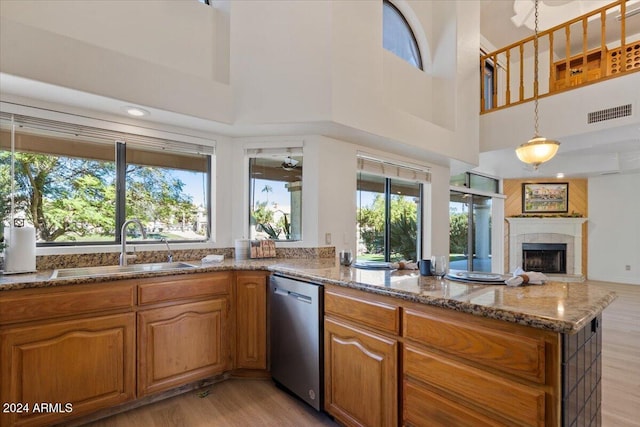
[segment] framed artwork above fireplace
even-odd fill
[[[568,213],[568,197],[569,187],[568,183],[522,183],[522,213]]]

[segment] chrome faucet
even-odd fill
[[[142,224],[139,219],[133,218],[135,219],[130,219],[124,222],[121,229],[121,251],[119,261],[119,266],[126,266],[128,259],[135,259],[137,255],[133,254],[129,255],[126,250],[126,229],[129,224],[134,223],[138,225],[142,233],[142,237],[146,239],[146,232]]]
[[[161,241],[165,243],[167,247],[167,262],[171,263],[172,261],[173,263],[173,255],[167,239],[166,238],[162,238]]]

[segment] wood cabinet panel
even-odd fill
[[[227,299],[219,299],[147,310],[138,312],[138,396],[157,392],[220,373],[229,368],[227,323],[228,305]]]
[[[349,325],[325,316],[324,326],[325,354],[325,409],[342,423],[349,426],[396,426],[398,421],[397,384],[397,363],[398,345],[397,341]]]
[[[214,273],[209,273],[172,276],[168,278],[155,278],[141,283],[138,287],[138,305],[147,305],[165,302],[199,298],[205,298],[229,293],[231,284],[231,272],[218,272]]]
[[[455,355],[500,371],[542,384],[545,382],[545,340],[541,337],[530,337],[513,334],[505,331],[498,331],[483,327],[475,323],[454,321],[437,315],[406,309],[403,313],[403,336],[417,341],[424,345]]]
[[[337,315],[372,327],[377,329],[395,334],[399,334],[399,327],[400,315],[398,306],[381,302],[372,298],[363,299],[361,296],[353,296],[346,294],[344,290],[337,292],[333,290],[325,288],[325,296],[324,302],[325,312]]]
[[[268,273],[260,272],[236,272],[235,292],[236,334],[235,367],[241,369],[267,369],[267,316],[266,312],[267,298],[267,285]]]
[[[534,389],[469,366],[458,363],[407,344],[404,349],[403,365],[405,374],[416,378],[437,389],[483,408],[490,412],[519,424],[531,426],[545,426],[545,392],[540,389]]]
[[[132,309],[135,304],[135,294],[134,290],[135,282],[131,281],[119,281],[100,284],[64,286],[42,289],[27,289],[0,293],[0,324],[23,322],[45,319],[52,319],[69,316],[112,310]]]
[[[403,419],[404,425],[419,427],[503,427],[507,427],[507,424],[497,421],[432,392],[409,380],[404,380],[403,387]]]
[[[3,426],[49,425],[65,417],[81,415],[121,403],[134,398],[135,394],[135,319],[133,312],[78,320],[66,321],[35,326],[7,329],[1,333],[0,375],[3,379],[0,388],[0,402],[28,402],[32,408],[35,403],[72,403],[72,412],[58,413],[33,413],[28,415],[10,414],[0,414]]]

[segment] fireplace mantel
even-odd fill
[[[511,217],[506,219],[509,224],[509,270],[514,271],[517,267],[522,265],[522,242],[540,242],[539,235],[556,235],[567,240],[571,254],[567,262],[568,275],[573,276],[582,276],[582,226],[589,218],[563,217]]]
[[[561,217],[559,218],[555,217],[551,218],[537,217],[528,218],[526,217],[510,217],[505,219],[510,223],[510,236],[515,235],[538,233],[549,233],[564,234],[576,237],[582,237],[582,225],[588,218]]]

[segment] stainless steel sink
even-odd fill
[[[51,278],[68,278],[94,276],[100,276],[133,273],[156,272],[196,268],[196,265],[181,262],[161,263],[133,264],[125,266],[108,266],[86,267],[59,269],[53,271]]]

